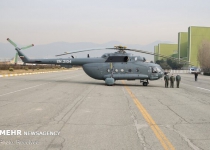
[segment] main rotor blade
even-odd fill
[[[64,52],[66,53],[56,55],[56,56],[60,56],[65,55],[76,53],[88,51],[101,50],[104,48],[99,48],[97,49],[90,49],[82,50],[74,52]]]
[[[168,56],[155,53],[147,52],[147,51],[132,49],[130,49],[127,51],[131,51],[143,53],[151,55],[153,55],[165,58],[172,59],[179,61],[186,62],[184,63],[192,64],[188,61],[184,60],[173,57]]]
[[[111,48],[105,48],[108,49],[121,50],[131,50],[129,49],[125,48],[127,49],[123,49]]]
[[[20,48],[23,50],[34,46],[34,44],[31,44],[31,45]]]
[[[18,47],[17,46],[13,41],[8,38],[7,39],[14,47]]]

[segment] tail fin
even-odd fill
[[[8,38],[7,37],[8,42],[9,42],[14,46],[16,51],[17,51],[17,53],[15,57],[15,63],[17,63],[16,60],[17,62],[17,58],[18,54],[19,56],[22,60],[25,64],[26,63],[30,61],[28,57],[24,55],[21,51],[22,50],[29,48],[34,46],[34,44],[31,44],[31,45],[20,48],[16,45],[18,44],[16,44],[11,40]]]
[[[19,56],[24,63],[26,63],[30,62],[30,59],[21,52],[19,48],[16,47],[15,49],[17,52]]]

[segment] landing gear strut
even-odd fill
[[[146,82],[145,80],[140,80],[140,83],[143,82],[143,86],[147,86],[149,83],[147,78]]]

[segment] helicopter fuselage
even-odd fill
[[[146,80],[145,84],[148,84],[148,80],[157,80],[161,78],[163,76],[164,72],[160,66],[156,64],[152,63],[145,62],[145,59],[140,56],[131,56],[131,54],[127,53],[108,53],[104,54],[101,58],[68,58],[46,59],[30,59],[26,56],[18,49],[16,49],[20,57],[23,61],[24,63],[45,64],[69,65],[78,65],[82,66],[86,74],[95,79],[101,80],[105,80],[111,78],[115,80],[134,80],[139,79],[140,81],[142,80]]]
[[[107,78],[114,78],[114,80],[137,80],[135,79],[144,80],[156,80],[162,77],[163,76],[163,72],[161,71],[162,70],[157,68],[160,66],[156,66],[151,63],[139,62],[116,62],[114,63],[94,63],[84,64],[83,66],[83,70],[84,70],[86,74],[95,79],[101,80],[105,80]],[[153,71],[156,70],[158,71]]]

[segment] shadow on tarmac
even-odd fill
[[[98,85],[107,86],[105,83],[105,81],[95,80],[99,82],[88,81],[72,80],[65,80],[53,81],[53,80],[49,82],[52,82],[67,83],[72,84],[70,83],[76,84],[91,85]],[[117,86],[121,87],[123,86],[136,87],[140,87],[138,86],[142,87],[146,87],[144,88],[149,87],[161,87],[159,86],[149,84],[148,86],[143,86],[141,83],[137,84],[127,83],[125,84],[119,82],[119,80],[117,84],[116,82],[113,86]]]
[[[18,79],[19,81],[26,82],[45,82],[58,83],[75,84],[91,85],[95,85],[108,86],[105,83],[105,81],[99,80],[94,80],[97,82],[91,81],[86,81],[71,79],[54,80],[52,79]],[[117,86],[122,87],[120,86],[136,87],[142,87],[147,88],[152,87],[165,88],[163,84],[163,86],[152,85],[150,81],[150,84],[147,86],[143,86],[142,83],[137,84],[135,83],[130,83],[126,82],[126,84],[121,83],[121,81],[119,80],[112,86]],[[12,81],[14,79],[13,77]]]

